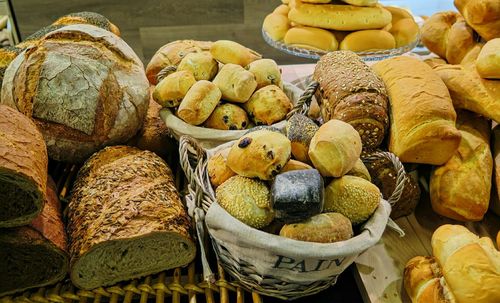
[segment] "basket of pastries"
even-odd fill
[[[365,60],[377,60],[406,53],[416,47],[419,41],[419,27],[408,10],[397,7],[380,5],[377,0],[344,0],[340,1],[322,0],[287,0],[264,18],[262,29],[262,34],[266,42],[276,48],[293,55],[309,58],[316,59],[329,52],[339,50],[350,50],[355,52]]]
[[[275,60],[264,58],[256,52],[238,43],[227,40],[212,42],[184,40],[172,42],[160,48],[146,68],[146,73],[151,84],[156,85],[151,97],[164,108],[161,112],[161,117],[175,138],[185,135],[195,138],[204,146],[210,148],[241,137],[247,130],[259,125],[272,125],[277,128],[284,128],[285,118],[303,91],[293,85],[282,81],[280,70]]]
[[[355,259],[358,255],[378,242],[388,222],[393,204],[397,216],[408,214],[414,208],[419,192],[414,180],[406,174],[404,167],[394,154],[377,150],[386,134],[388,119],[387,92],[381,79],[353,52],[345,51],[332,53],[322,58],[314,71],[325,83],[315,83],[307,89],[287,118],[285,130],[264,126],[250,130],[236,140],[206,151],[194,138],[183,136],[180,140],[181,163],[189,182],[189,193],[186,197],[190,212],[194,216],[199,237],[203,238],[205,225],[218,259],[224,269],[243,286],[259,293],[284,299],[294,299],[316,293],[336,283],[337,278]],[[324,123],[319,123],[306,115],[314,91],[326,92],[329,84],[331,94],[321,106]],[[385,186],[375,185],[383,180]]]

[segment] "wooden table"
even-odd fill
[[[421,200],[413,215],[396,220],[397,224],[403,229],[406,235],[402,237],[397,233],[387,228],[379,243],[359,256],[355,262],[354,277],[365,303],[388,303],[411,302],[403,288],[402,274],[406,262],[413,257],[420,255],[432,255],[431,240],[432,233],[440,226],[444,224],[462,224],[480,236],[489,236],[494,240],[500,228],[500,218],[489,211],[482,222],[468,223],[464,224],[453,220],[442,217],[432,211],[428,195],[423,189]],[[293,82],[298,79],[309,76],[314,71],[314,63],[305,65],[291,65],[281,66],[284,81]]]

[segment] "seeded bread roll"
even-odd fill
[[[194,53],[189,53],[182,59],[177,68],[178,71],[187,71],[191,73],[197,81],[202,80],[206,80],[210,81],[215,77],[218,71],[218,62],[215,60],[213,58],[209,52],[205,51],[206,52]]]
[[[226,130],[240,130],[244,129],[249,125],[249,121],[247,113],[243,109],[237,105],[229,103],[225,103],[217,106],[207,120],[205,121],[204,126],[210,128]]]
[[[224,64],[228,64],[229,63],[239,65],[244,67],[254,61],[262,58],[262,55],[236,42],[227,40],[219,40],[214,42],[210,48],[210,52],[215,59],[220,62]]]
[[[230,151],[232,147],[228,147],[214,155],[208,160],[207,167],[208,174],[212,185],[216,187],[220,185],[230,178],[236,175],[236,173],[230,169],[227,165],[227,158]]]
[[[268,85],[257,90],[246,103],[242,104],[244,108],[248,113],[253,122],[257,125],[271,125],[284,119],[293,106],[287,95],[276,85]]]
[[[283,135],[277,132],[263,129],[248,133],[238,140],[232,147],[227,159],[227,165],[235,172],[240,175],[251,178],[258,178],[262,180],[269,180],[278,174],[288,161],[291,155],[291,145],[289,140]]]
[[[179,118],[192,125],[199,125],[206,121],[215,109],[221,98],[221,92],[217,86],[213,83],[205,80],[200,80],[191,87],[182,101],[177,111],[177,114]]]
[[[271,59],[260,59],[255,61],[254,61],[247,66],[246,65],[246,69],[255,75],[257,83],[257,89],[261,88],[268,85],[275,85],[282,89],[283,87],[283,83],[281,77],[281,72],[279,67],[275,61]]]
[[[297,240],[302,241],[324,243],[332,243],[347,240],[353,237],[353,232],[351,222],[343,215],[339,213],[323,213],[312,217],[302,222],[284,225],[280,231],[280,236]]]
[[[28,118],[10,107],[0,105],[0,227],[11,227],[29,224],[43,209],[46,187],[48,158],[45,143],[41,134],[34,123]]]
[[[219,88],[222,93],[222,96],[224,100],[240,103],[244,103],[248,101],[254,92],[257,86],[256,76],[239,65],[228,63],[223,66],[213,81],[214,84]]]
[[[240,176],[233,176],[217,188],[216,193],[216,197],[219,205],[235,218],[252,227],[259,229],[263,228],[270,224],[274,217],[270,207],[270,198],[269,190],[265,182]]]
[[[61,206],[57,194],[55,182],[48,178],[45,197],[46,202],[41,213],[28,225],[14,228],[3,229],[0,234],[0,297],[33,288],[47,286],[62,280],[66,276],[68,269],[68,255],[66,234],[61,214]]]
[[[325,188],[325,201],[324,212],[337,212],[342,214],[345,216],[355,225],[362,223],[368,219],[375,211],[379,204],[381,196],[379,189],[373,184],[365,179],[353,176],[346,175],[341,178],[335,179]]]
[[[70,240],[71,272],[70,277],[75,286],[85,289],[92,289],[102,286],[112,285],[120,281],[138,278],[172,268],[186,265],[195,258],[196,246],[189,233],[190,222],[175,186],[171,171],[165,162],[154,153],[125,146],[108,147],[93,155],[80,169],[72,192],[68,210],[68,233]]]
[[[187,71],[178,71],[168,75],[164,78],[156,85],[152,96],[155,101],[159,104],[164,107],[177,107],[185,96],[190,88],[195,84],[196,80],[191,72]]]
[[[320,104],[323,120],[339,119],[352,125],[360,134],[364,149],[373,149],[380,145],[384,138],[389,124],[388,105],[388,98],[385,86],[381,80],[357,55],[350,51],[340,51],[323,55],[316,66],[313,77],[321,85],[316,93],[316,98]]]
[[[311,119],[304,115],[296,113],[287,121],[286,129],[287,137],[291,142],[292,154],[297,160],[308,163],[310,162],[310,159],[308,153],[311,140],[319,128]]]
[[[352,126],[340,120],[330,120],[319,128],[311,140],[308,154],[315,168],[318,169],[323,176],[336,177],[341,177],[353,168],[361,153],[362,146],[360,136]]]

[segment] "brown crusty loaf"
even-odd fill
[[[462,136],[459,148],[445,164],[434,169],[430,178],[430,197],[433,210],[443,216],[461,221],[481,221],[489,207],[493,160],[490,149],[490,125],[487,120],[470,112],[458,111],[457,127],[460,131]]]
[[[416,256],[408,261],[404,270],[404,286],[407,293],[410,298],[412,303],[453,303],[445,295],[445,287],[440,282],[442,275],[439,266],[434,257],[430,257]],[[446,288],[447,293],[448,295],[448,288]]]
[[[0,227],[9,227],[25,225],[32,221],[40,212],[43,208],[46,185],[48,160],[46,147],[41,134],[34,123],[30,119],[9,107],[0,104]]]
[[[500,38],[500,1],[496,0],[454,0],[455,7],[461,12],[468,24],[478,32],[481,37],[488,41],[495,38]]]
[[[175,187],[171,171],[164,161],[153,153],[126,146],[117,146],[106,148],[95,154],[83,165],[78,174],[72,193],[68,209],[68,234],[70,239],[71,279],[76,286],[85,289],[91,289],[101,286],[111,285],[123,280],[141,277],[168,269],[185,265],[192,261],[195,256],[196,247],[189,233],[190,222]]]
[[[391,124],[389,142],[389,150],[395,154],[404,162],[440,165],[446,162],[457,149],[460,142],[460,134],[455,126],[456,114],[447,87],[435,72],[425,63],[417,59],[406,56],[401,56],[384,60],[377,63],[372,67],[385,83],[389,95],[391,106]]]
[[[66,276],[68,269],[68,260],[66,234],[61,214],[61,206],[57,195],[55,183],[49,177],[47,181],[46,202],[42,211],[29,225],[15,228],[3,229],[0,235],[0,297],[5,295],[23,291],[30,288],[46,286],[58,282]]]
[[[332,119],[339,119],[352,125],[360,134],[364,149],[373,149],[380,145],[384,137],[389,123],[388,110],[388,99],[384,84],[376,74],[354,53],[350,51],[338,51],[322,56],[316,66],[313,77],[320,85],[316,95],[320,105],[322,116],[325,122]]]
[[[133,137],[141,127],[146,113],[149,101],[149,84],[146,78],[141,61],[133,51],[122,39],[107,31],[91,25],[70,25],[50,33],[32,47],[20,54],[10,65],[6,71],[2,88],[1,102],[17,109],[22,113],[32,118],[43,134],[50,157],[56,160],[70,162],[82,162],[94,152],[107,145],[124,143]]]
[[[158,73],[163,69],[170,66],[176,69],[182,59],[189,53],[207,51],[210,49],[212,42],[205,41],[185,40],[176,40],[161,47],[153,56],[146,68],[146,74],[150,84],[155,85],[158,83]]]

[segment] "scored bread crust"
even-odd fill
[[[380,145],[384,137],[389,124],[388,109],[388,99],[386,89],[381,79],[354,53],[350,51],[339,51],[325,55],[321,58],[316,66],[313,77],[320,85],[316,97],[320,104],[322,116],[325,122],[334,119],[339,119],[352,125],[360,135],[365,149],[372,149]]]
[[[187,264],[194,259],[196,248],[190,235],[190,222],[174,184],[172,173],[166,163],[153,153],[126,146],[115,146],[106,148],[92,156],[81,168],[74,186],[68,209],[68,232],[71,242],[70,246],[71,264],[71,279],[76,286],[86,289],[92,289],[100,286],[111,285],[120,281],[140,277]]]
[[[0,187],[8,183],[19,187],[20,190],[30,195],[34,199],[19,202],[33,204],[28,208],[32,211],[18,217],[0,221],[0,227],[10,227],[28,224],[39,214],[43,207],[45,197],[48,163],[46,146],[42,136],[36,126],[31,120],[14,109],[0,104]],[[0,208],[4,213],[9,210]],[[1,201],[0,203],[5,203],[8,201]]]
[[[149,103],[149,86],[141,61],[133,51],[122,39],[110,32],[94,26],[80,24],[67,26],[51,32],[17,57],[10,65],[6,71],[3,82],[1,103],[14,107],[27,116],[32,117],[44,136],[50,158],[57,160],[71,162],[82,162],[94,152],[107,145],[124,143],[134,135],[142,125]]]

